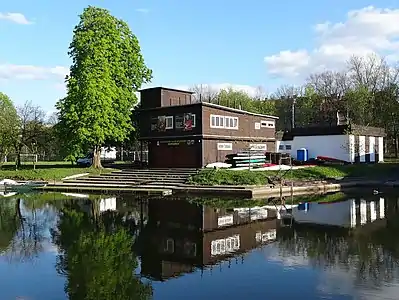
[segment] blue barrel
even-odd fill
[[[304,148],[302,148],[297,150],[297,160],[300,161],[307,161],[308,159],[308,150]]]

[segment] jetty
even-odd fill
[[[302,186],[288,185],[275,185],[267,183],[262,186],[241,186],[229,185],[207,186],[192,185],[187,182],[190,176],[197,174],[198,169],[125,169],[97,175],[81,174],[66,178],[62,181],[48,182],[46,186],[35,187],[36,190],[47,191],[72,192],[78,192],[110,194],[120,193],[146,195],[167,196],[171,194],[201,196],[233,197],[251,199],[259,199],[269,197],[276,197],[296,195],[319,194],[341,191],[346,189],[382,186],[388,187],[397,186],[399,182],[388,182],[379,180],[341,180],[310,182],[304,182]]]

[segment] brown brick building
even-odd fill
[[[278,117],[258,114],[205,102],[196,102],[191,92],[166,88],[159,87],[141,90],[141,101],[139,121],[140,141],[148,143],[149,159],[149,168],[199,168],[214,162],[223,162],[227,154],[234,153],[246,148],[250,148],[265,151],[275,151],[275,123]]]
[[[181,199],[154,199],[149,199],[148,208],[148,218],[146,228],[141,232],[137,245],[141,259],[141,272],[143,276],[158,280],[165,280],[192,272],[197,268],[204,269],[241,255],[251,250],[275,241],[278,227],[278,223],[275,212],[269,210],[266,216],[263,209],[249,208],[215,208],[207,206],[197,205]]]

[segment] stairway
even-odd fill
[[[131,186],[146,188],[171,188],[183,185],[187,180],[191,176],[198,173],[198,169],[127,169],[119,171],[114,171],[110,173],[98,175],[91,175],[74,179],[64,180],[63,183],[66,184],[84,186],[91,185],[89,186],[94,186],[133,187]]]

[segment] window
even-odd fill
[[[211,120],[211,126],[209,127],[214,128],[224,128],[224,118],[225,117],[216,115],[212,115],[210,116]]]
[[[291,145],[286,145],[285,148],[287,150],[291,150],[292,149]]]
[[[174,253],[174,240],[170,238],[166,238],[168,239],[164,240],[164,249],[163,249],[165,253]]]
[[[215,115],[211,115],[210,118],[210,127],[213,128],[217,128],[234,129],[238,129],[238,118],[236,117],[225,116]]]
[[[175,128],[178,129],[183,129],[184,127],[184,115],[176,115],[175,118]]]
[[[228,237],[224,239],[213,240],[211,243],[211,254],[212,256],[229,254],[234,252],[240,249],[240,236],[238,235],[233,235],[235,236]]]
[[[173,116],[166,116],[165,119],[165,129],[173,129]]]
[[[279,145],[279,150],[284,150],[284,145],[282,144]]]
[[[262,120],[261,123],[261,127],[264,128],[275,128],[275,122],[273,121]]]
[[[255,129],[258,130],[261,128],[261,123],[256,122],[255,125]]]
[[[225,119],[225,128],[230,129],[238,129],[238,119],[239,118],[235,117],[226,116]]]
[[[196,124],[195,114],[189,113],[185,113],[184,116],[184,129],[185,131],[189,131],[193,129],[191,128],[195,128]]]

